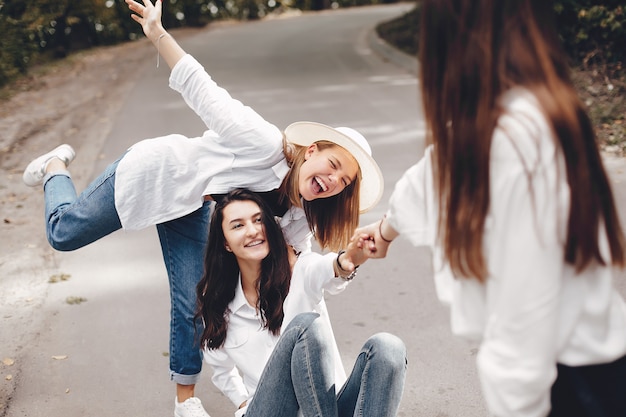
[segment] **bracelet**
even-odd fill
[[[157,62],[156,67],[159,68],[160,62],[160,40],[164,37],[168,35],[167,33],[162,33],[158,38],[156,42],[157,44]]]
[[[385,238],[382,233],[382,224],[384,220],[385,218],[386,220],[386,213],[381,220],[379,224],[379,234],[382,240],[388,243],[391,243],[392,241]]]
[[[339,277],[345,281],[349,281],[353,280],[356,276],[359,265],[357,265],[352,272],[345,276],[339,275]],[[347,272],[349,272],[342,268],[339,258],[340,256],[345,253],[345,250],[340,250],[336,258],[336,263],[339,270],[340,271]]]

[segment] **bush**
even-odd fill
[[[28,19],[24,18],[25,13],[29,6],[29,2],[14,2],[14,4],[6,5],[0,1],[0,33],[3,33],[0,37],[0,86],[7,82],[18,75],[26,72],[32,55],[37,49],[32,40],[30,31],[28,29]]]
[[[626,7],[622,4],[624,0],[612,0],[604,1],[602,5],[598,5],[597,1],[585,0],[562,0],[555,2],[555,8],[558,30],[565,49],[572,59],[575,65],[618,65],[626,60]],[[417,56],[419,17],[419,0],[417,7],[399,18],[383,23],[377,27],[378,34],[387,41],[407,53]]]
[[[622,0],[608,0],[599,5],[597,1],[583,0],[564,0],[555,2],[555,10],[557,14],[557,22],[560,35],[567,51],[576,64],[590,65],[589,64],[609,65],[623,62],[626,57],[626,8]]]

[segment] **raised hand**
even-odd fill
[[[125,0],[130,10],[135,13],[130,16],[142,26],[144,33],[148,39],[150,39],[157,50],[157,68],[159,65],[159,55],[163,58],[171,69],[187,54],[174,39],[171,35],[169,35],[163,27],[161,19],[162,15],[162,0],[156,0],[154,4],[149,0],[141,0],[141,3],[134,0]]]
[[[129,8],[134,13],[130,16],[142,26],[144,33],[151,41],[155,42],[164,31],[161,20],[162,12],[162,1],[158,0],[153,4],[151,0],[142,0],[142,4],[133,0],[125,0]]]

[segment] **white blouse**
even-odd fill
[[[190,213],[201,207],[205,195],[228,193],[233,187],[243,187],[255,191],[270,191],[278,188],[289,170],[283,151],[283,134],[276,126],[266,121],[251,108],[232,98],[228,92],[216,84],[202,66],[190,55],[185,55],[174,67],[170,75],[170,87],[180,93],[190,108],[196,112],[208,128],[201,137],[191,138],[176,134],[141,141],[133,145],[122,158],[116,170],[115,189],[115,204],[123,229],[136,230],[178,218]],[[311,233],[302,209],[292,207],[283,218],[282,225],[287,242],[301,252],[310,249]]]
[[[438,211],[432,172],[432,147],[427,149],[424,157],[399,180],[391,197],[387,217],[391,225],[415,245],[432,246],[435,283],[439,299],[451,307],[451,329],[455,334],[480,341],[477,365],[483,392],[490,414],[497,416],[546,416],[550,408],[550,389],[556,377],[556,363],[577,366],[610,362],[626,354],[626,304],[612,285],[614,269],[596,264],[577,274],[572,266],[563,262],[569,207],[569,193],[564,160],[555,143],[555,139],[534,97],[524,90],[512,90],[503,97],[502,103],[506,111],[499,121],[493,137],[490,168],[490,207],[485,226],[484,249],[489,275],[484,285],[475,279],[455,278],[443,257],[437,238]],[[604,257],[609,254],[606,236],[602,232],[599,243]]]
[[[204,349],[204,359],[213,369],[212,381],[221,392],[229,398],[236,407],[245,401],[249,403],[254,394],[264,368],[278,340],[278,336],[273,336],[268,330],[261,327],[260,318],[254,307],[249,305],[239,282],[234,298],[228,306],[230,313],[228,318],[229,324],[225,344],[219,349]],[[336,252],[323,255],[313,252],[300,255],[294,267],[288,295],[283,304],[284,316],[281,333],[296,315],[307,312],[317,312],[333,332],[324,298],[324,293],[335,294],[342,292],[349,284],[341,278],[334,277],[333,263],[336,257]],[[335,363],[335,379],[337,389],[344,384],[346,377],[340,354],[333,334],[333,359]]]

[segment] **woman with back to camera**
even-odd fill
[[[624,238],[610,185],[598,151],[592,125],[569,77],[568,60],[561,49],[555,28],[552,3],[541,0],[423,0],[420,41],[421,90],[429,143],[423,158],[396,183],[385,218],[356,231],[371,236],[364,244],[372,257],[385,257],[391,241],[400,233],[416,245],[432,245],[435,279],[440,300],[450,305],[453,333],[481,341],[476,366],[490,416],[618,417],[626,415],[626,305],[612,283],[616,267],[624,267]]]
[[[344,290],[356,274],[356,268],[368,258],[354,243],[338,253],[319,254],[312,252],[296,255],[286,244],[278,226],[265,203],[258,195],[247,190],[233,190],[216,205],[211,221],[205,261],[205,273],[198,286],[198,313],[205,325],[201,338],[205,359],[214,370],[213,382],[238,408],[237,416],[244,414],[248,417],[295,417],[299,409],[303,416],[335,417],[340,416],[393,417],[397,413],[403,389],[406,370],[406,350],[401,339],[387,333],[379,333],[369,338],[360,351],[350,377],[346,380],[341,358],[333,334],[324,298],[324,294],[336,294]]]
[[[358,222],[358,213],[374,206],[382,195],[382,176],[366,139],[355,130],[343,127],[335,128],[312,122],[295,122],[282,132],[250,108],[237,101],[215,83],[200,64],[183,50],[161,24],[161,1],[140,3],[126,0],[130,10],[171,70],[170,85],[202,119],[208,128],[200,138],[187,138],[181,135],[170,135],[138,142],[112,164],[78,196],[66,167],[76,156],[70,145],[63,145],[33,160],[24,171],[23,180],[29,186],[43,185],[47,236],[52,247],[64,251],[77,250],[119,229],[134,230],[156,225],[170,284],[171,301],[170,346],[170,377],[176,384],[175,417],[207,417],[206,412],[194,394],[202,363],[202,353],[194,338],[195,288],[202,274],[202,261],[206,243],[211,201],[235,187],[245,187],[265,193],[281,223],[287,242],[298,251],[310,251],[313,231],[320,247],[334,249],[346,244]]]

